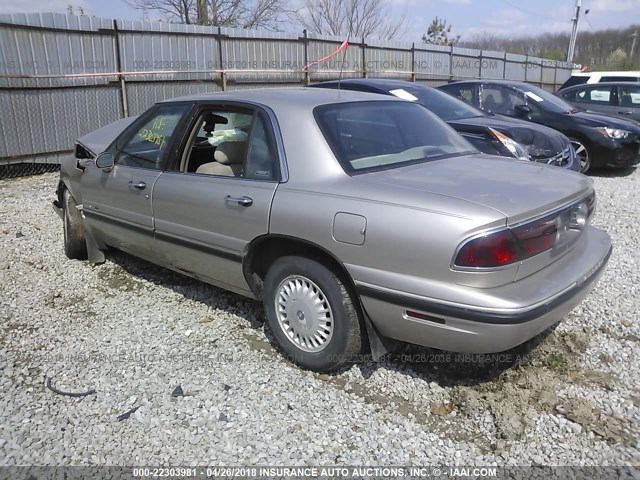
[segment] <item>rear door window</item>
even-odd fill
[[[640,86],[629,85],[629,86],[619,86],[619,106],[627,106],[640,107]]]
[[[253,117],[253,111],[248,111],[221,109],[203,110],[196,123],[195,132],[191,134],[191,141],[183,156],[183,169],[190,173],[237,177],[242,177],[249,133]]]
[[[278,169],[276,148],[268,117],[263,112],[247,108],[212,107],[204,109],[198,116],[182,156],[180,170],[189,173],[260,180],[277,180]]]

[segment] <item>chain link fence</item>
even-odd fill
[[[0,165],[0,179],[4,179],[35,175],[50,172],[58,171],[60,168],[60,164],[34,163],[21,163],[17,164]]]

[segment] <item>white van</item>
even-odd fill
[[[640,82],[640,71],[601,71],[599,72],[587,72],[573,73],[569,79],[561,86],[559,90],[577,85],[598,83],[603,82]]]

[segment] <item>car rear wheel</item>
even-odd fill
[[[585,173],[589,170],[591,166],[592,158],[590,149],[587,144],[583,141],[579,139],[575,138],[570,138],[571,143],[576,153],[576,157],[580,163],[580,172]]]
[[[63,196],[63,219],[64,247],[66,256],[71,259],[83,260],[87,259],[87,250],[81,213],[78,211],[76,203],[69,191],[65,189]]]
[[[264,283],[264,303],[269,327],[277,343],[286,356],[295,363],[307,369],[326,372],[333,371],[353,361],[362,348],[361,325],[356,303],[345,284],[334,272],[317,262],[308,258],[296,256],[286,256],[276,260],[268,270]]]

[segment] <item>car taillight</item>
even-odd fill
[[[459,251],[455,261],[455,266],[468,267],[481,267],[485,268],[506,265],[519,260],[519,251],[516,238],[510,230],[502,230],[485,236],[476,238],[466,243]]]
[[[595,211],[595,194],[592,193],[589,197],[567,208],[531,222],[479,236],[466,241],[458,251],[454,261],[454,266],[472,268],[495,268],[518,262],[552,249],[556,245],[562,245],[571,240],[569,232],[582,230],[589,222]]]
[[[521,249],[521,255],[520,260],[536,255],[552,248],[557,238],[558,226],[558,219],[560,216],[556,214],[531,223],[526,224],[513,229],[512,231],[519,242]]]

